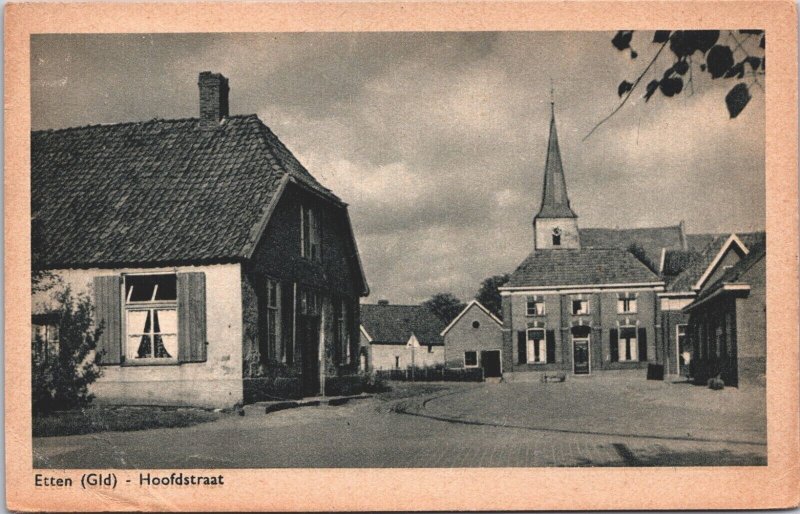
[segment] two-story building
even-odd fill
[[[65,287],[93,297],[97,323],[103,326],[98,352],[104,375],[91,387],[98,401],[114,403],[197,405],[223,407],[261,398],[295,397],[333,391],[356,374],[358,363],[359,298],[369,294],[345,202],[315,179],[256,115],[229,116],[228,80],[220,74],[204,72],[199,75],[199,117],[89,126],[31,133],[31,164],[34,225],[40,229],[34,251]],[[33,297],[34,321],[43,323],[52,304],[51,291]]]

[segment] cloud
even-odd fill
[[[583,226],[649,226],[671,224],[685,218],[690,232],[763,229],[765,213],[764,182],[764,104],[759,90],[740,117],[729,121],[723,100],[730,83],[695,77],[694,92],[669,99],[657,95],[645,104],[636,93],[628,105],[585,142],[581,138],[618,104],[617,83],[635,77],[655,50],[645,35],[633,39],[640,56],[635,62],[609,44],[613,33],[512,32],[508,33],[468,33],[85,35],[35,36],[32,41],[33,128],[196,115],[196,77],[199,70],[218,70],[230,78],[232,111],[236,113],[257,112],[316,177],[348,202],[360,250],[374,297],[399,302],[421,301],[436,292],[451,291],[465,299],[473,295],[484,277],[512,270],[532,248],[532,217],[539,206],[550,113],[550,90],[553,83],[558,130],[570,198]]]

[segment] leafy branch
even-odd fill
[[[587,139],[601,126],[615,115],[625,105],[644,77],[652,69],[667,46],[674,56],[674,63],[664,71],[661,79],[653,79],[646,86],[643,97],[647,103],[658,90],[666,97],[674,97],[690,86],[693,95],[695,83],[694,67],[710,75],[712,79],[733,79],[739,81],[748,76],[753,80],[748,84],[742,81],[732,87],[725,99],[730,118],[736,118],[751,100],[750,89],[754,85],[764,90],[757,77],[765,75],[765,36],[763,30],[738,30],[744,37],[740,40],[733,31],[728,31],[725,44],[719,44],[721,32],[716,30],[684,31],[656,30],[652,42],[660,46],[644,69],[632,83],[624,79],[617,88],[621,100],[611,113],[596,124],[582,140]],[[629,51],[631,59],[636,59],[639,53],[630,46],[634,31],[617,31],[611,42],[619,51]],[[755,52],[748,51],[746,43],[757,38],[759,42]],[[727,44],[731,39],[735,45]]]

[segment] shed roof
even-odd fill
[[[440,334],[446,325],[426,307],[420,305],[364,304],[361,306],[361,324],[371,339],[371,344],[406,344],[413,333],[422,346],[435,345],[443,345],[443,339]]]

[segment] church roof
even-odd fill
[[[631,253],[620,249],[607,248],[603,249],[578,249],[537,250],[531,253],[512,274],[508,283],[503,287],[550,287],[554,286],[631,284],[660,282],[659,277]]]
[[[680,224],[672,226],[624,229],[596,228],[583,228],[579,229],[581,248],[614,248],[626,250],[633,244],[641,246],[647,258],[653,265],[654,269],[658,269],[663,248],[679,250],[683,248],[683,232]]]
[[[551,117],[549,139],[545,169],[541,209],[535,218],[576,218],[577,216],[571,208],[569,202],[558,141],[554,113],[551,103]]]

